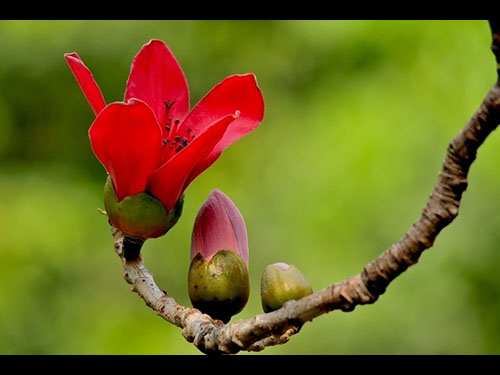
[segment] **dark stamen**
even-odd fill
[[[172,128],[168,125],[165,127],[166,131],[170,131],[171,129]]]
[[[191,133],[192,131],[192,129],[191,128],[187,128],[186,132],[187,130],[187,133]]]
[[[167,100],[164,100],[164,103],[166,107],[167,111],[171,109],[170,108],[175,104],[175,101],[171,101],[171,102]]]
[[[181,121],[177,119],[174,121],[175,125],[178,125],[180,122]]]

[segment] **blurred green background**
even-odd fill
[[[180,62],[190,86],[192,106],[221,79],[235,73],[255,72],[266,99],[266,116],[260,128],[225,151],[222,157],[188,188],[182,220],[165,237],[147,241],[142,252],[159,285],[182,304],[190,305],[187,293],[190,237],[195,214],[213,187],[221,189],[238,205],[247,222],[250,247],[251,296],[246,309],[232,320],[246,318],[261,312],[259,289],[261,272],[268,263],[282,261],[298,265],[316,290],[354,274],[403,235],[419,214],[436,180],[448,143],[473,113],[496,79],[489,27],[485,21],[90,21],[0,21],[0,354],[196,354],[198,349],[184,340],[179,329],[161,320],[133,293],[124,281],[105,217],[98,215],[106,173],[91,151],[87,131],[94,117],[62,56],[76,50],[94,74],[108,102],[122,100],[131,60],[143,44],[156,37],[168,44]],[[374,305],[362,306],[350,313],[334,312],[315,319],[286,345],[266,349],[263,354],[500,354],[500,172],[500,136],[494,133],[482,148],[470,173],[470,183],[457,219],[413,267],[400,276]]]

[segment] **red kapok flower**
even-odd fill
[[[92,74],[76,53],[65,54],[65,58],[92,109],[97,117],[88,131],[93,151],[110,176],[118,203],[135,194],[147,193],[160,201],[167,213],[171,212],[189,184],[218,158],[224,149],[256,128],[263,119],[264,109],[263,97],[253,74],[234,75],[226,78],[216,86],[190,111],[188,86],[182,69],[166,44],[158,40],[152,40],[143,46],[133,61],[125,92],[124,101],[107,104]],[[129,235],[137,237],[155,237],[164,233],[143,233],[139,231]]]

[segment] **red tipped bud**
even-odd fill
[[[195,221],[192,237],[191,254],[191,263],[188,278],[188,287],[190,299],[194,307],[215,318],[227,323],[231,317],[241,311],[248,301],[250,285],[248,271],[248,247],[246,227],[242,215],[232,201],[220,191],[214,190],[209,196],[201,208]]]
[[[199,252],[205,259],[210,260],[218,251],[223,249],[232,251],[238,254],[245,262],[248,266],[248,244],[246,226],[243,218],[240,212],[236,206],[225,194],[218,190],[213,190],[210,194],[205,202],[200,209],[196,218],[192,235],[191,254],[191,261]]]

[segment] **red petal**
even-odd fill
[[[182,121],[189,110],[189,92],[187,82],[183,72],[178,62],[168,47],[162,41],[156,40],[151,40],[148,44],[144,45],[134,59],[132,65],[130,74],[127,83],[127,87],[125,95],[125,100],[136,98],[140,99],[147,103],[151,108],[156,116],[158,122],[165,132],[165,127],[169,117],[173,121],[178,120]],[[165,102],[173,103],[168,112]]]
[[[97,116],[106,105],[103,95],[92,74],[82,61],[77,53],[66,53],[64,56],[78,83],[92,109]]]
[[[113,103],[109,105],[99,114],[89,130],[90,141],[95,154],[110,175],[113,182],[119,200],[131,195],[145,191],[147,180],[160,164],[162,150],[161,143],[161,130],[151,109],[144,103],[138,100],[131,100],[127,103]]]
[[[243,218],[240,212],[236,206],[225,194],[218,190],[213,190],[200,209],[196,218],[192,234],[191,253],[191,260],[199,253],[208,261],[220,250],[230,250],[239,254],[248,266],[248,244],[246,226]]]
[[[190,182],[213,163],[220,155],[223,150],[239,139],[252,131],[261,123],[264,113],[264,102],[262,94],[257,84],[255,75],[251,74],[245,74],[243,75],[235,75],[228,77],[212,89],[192,110],[181,125],[181,132],[185,132],[189,128],[192,133],[197,134],[201,132],[207,125],[219,118],[230,113],[239,112],[239,117],[234,122],[214,149],[193,171],[187,180],[187,185]]]
[[[188,145],[169,160],[150,177],[147,188],[149,192],[163,203],[168,212],[171,208],[172,209],[186,188],[187,188],[186,179],[195,166],[208,155],[222,138],[230,123],[234,121],[236,117],[232,115],[228,115],[216,122],[208,128]]]

